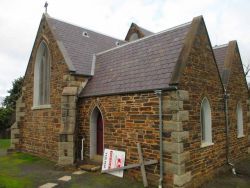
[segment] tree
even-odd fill
[[[9,108],[15,110],[16,101],[21,95],[21,91],[22,87],[23,77],[18,77],[20,78],[16,79],[12,82],[12,89],[8,90],[9,96],[6,96],[3,102],[3,105],[7,108]]]
[[[14,120],[15,109],[16,105],[16,101],[21,95],[21,91],[22,87],[23,77],[19,77],[19,78],[14,80],[12,83],[12,88],[8,91],[9,95],[4,98],[3,103],[3,107],[0,108],[0,130],[3,130],[10,127],[12,124]]]

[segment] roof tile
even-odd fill
[[[91,78],[81,95],[82,96],[92,96],[112,94],[159,89],[163,89],[169,87],[169,83],[174,69],[184,43],[184,39],[190,28],[191,24],[186,24],[186,25],[167,31],[152,35],[148,37],[132,42],[126,44],[108,51],[97,54],[95,70],[95,76]]]

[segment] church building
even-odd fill
[[[237,161],[243,159],[250,150],[249,140],[250,118],[248,88],[238,46],[236,40],[224,45],[212,47],[203,17],[196,17],[189,22],[160,32],[154,33],[132,23],[124,41],[53,18],[46,13],[42,17],[24,77],[21,97],[16,102],[16,121],[11,128],[11,148],[18,151],[25,152],[54,161],[59,165],[67,166],[83,161],[101,161],[105,148],[123,151],[127,154],[125,164],[138,163],[137,142],[141,145],[144,160],[158,160],[157,164],[146,166],[146,173],[149,184],[167,187],[198,187],[225,167],[230,167]],[[124,175],[133,177],[141,181],[140,168],[126,170]]]

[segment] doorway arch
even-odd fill
[[[92,159],[97,155],[103,155],[104,143],[104,130],[103,117],[101,112],[99,108],[97,107],[95,107],[92,112],[90,118],[90,159]]]

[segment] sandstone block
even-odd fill
[[[167,132],[178,131],[183,131],[182,122],[170,121],[163,121],[163,132]]]
[[[24,85],[22,88],[22,91],[26,91],[26,87]]]
[[[164,162],[164,171],[165,173],[169,173],[174,174],[181,175],[185,173],[185,164],[177,164],[168,162]]]
[[[249,99],[246,101],[249,106],[250,104],[250,99]]]
[[[181,186],[182,186],[191,181],[192,177],[191,176],[191,172],[187,172],[187,173],[180,175],[175,175],[175,173],[173,179],[174,185]]]
[[[188,101],[189,99],[189,95],[188,91],[182,90],[179,90],[171,92],[171,98],[178,100],[184,101]]]
[[[16,106],[16,108],[20,108],[25,107],[25,103],[17,103]]]
[[[250,128],[250,123],[247,123],[248,128]]]
[[[171,134],[171,138],[173,142],[181,142],[187,140],[189,137],[189,132],[187,131],[184,131],[180,132],[172,132]]]
[[[70,75],[64,75],[63,77],[63,81],[74,81],[75,79],[75,77]]]
[[[183,143],[176,143],[165,141],[163,141],[163,152],[176,153],[182,153],[184,149]]]
[[[77,92],[78,88],[76,87],[64,87],[63,90],[62,94],[63,96],[67,95],[72,96],[76,96],[77,94]]]
[[[72,157],[61,157],[59,156],[58,164],[61,165],[69,165],[73,164],[74,160],[74,158]]]
[[[68,86],[71,87],[80,87],[81,86],[81,82],[79,81],[70,81],[69,83],[68,81]]]
[[[173,113],[172,120],[177,121],[188,121],[189,119],[189,111],[178,111],[178,112],[174,114]]]
[[[171,100],[163,100],[163,112],[178,110],[182,110],[183,108],[183,101]]]
[[[181,153],[172,153],[172,162],[175,163],[180,164],[185,162],[189,160],[190,160],[190,153],[188,150],[187,152]]]

